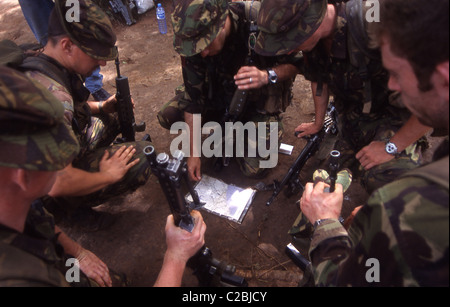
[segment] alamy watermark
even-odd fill
[[[367,0],[365,4],[366,7],[369,7],[365,15],[365,17],[366,21],[370,23],[375,22],[380,22],[380,4],[378,0]]]
[[[66,7],[70,7],[69,8],[66,13],[65,17],[66,21],[70,23],[75,22],[80,22],[80,5],[79,0],[67,0],[66,3]]]
[[[380,281],[380,263],[378,259],[374,258],[370,258],[366,260],[365,266],[370,268],[366,271],[365,278],[368,283],[379,283]]]
[[[183,151],[186,157],[190,157],[192,151],[192,157],[199,157],[203,156],[209,158],[214,157],[218,158],[225,157],[248,157],[253,158],[258,157],[262,158],[259,162],[259,168],[273,168],[277,166],[278,162],[278,122],[270,122],[270,124],[265,122],[248,122],[244,124],[241,122],[226,122],[223,126],[216,122],[208,122],[201,126],[202,121],[200,114],[194,114],[192,131],[186,122],[176,122],[171,126],[170,133],[179,135],[171,142],[170,150],[172,154],[177,150]],[[202,142],[202,135],[208,135],[208,137]],[[191,148],[191,139],[192,143],[193,148]]]
[[[70,258],[66,260],[65,266],[69,269],[66,271],[65,278],[68,283],[79,282],[80,282],[80,267],[79,260],[75,258]]]

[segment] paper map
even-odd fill
[[[250,188],[245,189],[224,183],[223,181],[204,175],[203,175],[201,180],[195,187],[200,199],[200,201],[205,203],[202,209],[240,224],[245,216],[257,191]],[[189,193],[186,198],[189,202],[193,201],[191,196]]]

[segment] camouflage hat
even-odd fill
[[[273,56],[286,54],[295,49],[307,40],[319,27],[325,15],[327,8],[327,0],[263,0],[258,17],[258,26],[260,30],[255,50],[259,54],[265,56]]]
[[[180,55],[188,57],[201,53],[204,50],[213,42],[224,26],[229,13],[228,8],[228,0],[179,0],[176,5],[172,17],[172,21],[174,33],[174,48]]]
[[[29,170],[54,171],[62,169],[68,165],[77,154],[79,149],[78,142],[70,127],[64,125],[64,106],[49,91],[37,82],[32,80],[16,70],[2,66],[0,66],[0,166],[25,169]]]
[[[79,0],[75,1],[61,0],[56,0],[54,9],[50,17],[49,26],[49,36],[54,36],[62,34],[67,34],[70,38],[80,49],[93,58],[100,60],[114,60],[117,56],[117,49],[115,45],[117,39],[110,21],[105,12],[98,6],[90,0]]]

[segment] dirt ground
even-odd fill
[[[288,199],[282,193],[270,207],[265,205],[272,192],[258,192],[241,225],[203,211],[203,216],[207,225],[206,244],[212,251],[215,258],[236,266],[238,274],[245,277],[250,286],[285,287],[296,286],[303,275],[284,253],[284,248],[292,239],[287,233],[299,213],[298,207],[295,203],[299,196]],[[79,243],[96,254],[112,269],[126,274],[132,286],[151,286],[155,281],[162,263],[165,250],[164,226],[170,210],[156,177],[152,176],[145,185],[132,194],[120,197],[100,206],[97,210],[112,213],[118,218],[108,229],[89,233],[84,233],[67,226],[64,230]],[[131,90],[136,106],[135,112],[136,122],[145,121],[147,126],[145,133],[150,133],[157,152],[169,152],[170,141],[175,137],[159,125],[156,115],[162,105],[174,96],[174,89],[182,83],[180,60],[172,45],[172,30],[169,22],[169,35],[159,35],[154,8],[148,12],[139,16],[136,25],[127,26],[114,21],[118,42],[122,74],[129,78]],[[298,140],[293,135],[294,128],[300,123],[311,121],[314,110],[311,100],[309,84],[299,75],[294,88],[294,101],[282,118],[286,132],[282,143],[295,145],[292,156],[279,155],[279,164],[263,182],[269,185],[275,179],[281,179],[305,144],[305,140]],[[18,43],[35,42],[16,0],[1,0],[0,5],[0,39],[10,39]],[[229,167],[219,174],[212,171],[205,160],[204,172],[228,183],[243,187],[253,186],[261,180],[250,180],[241,176],[236,164],[232,163]],[[353,184],[347,193],[342,216],[347,216],[356,205],[363,204],[367,196],[357,184]],[[115,93],[115,65],[112,61],[100,70],[104,77],[104,88],[111,93]],[[183,281],[183,286],[197,286],[197,281],[188,268]],[[172,10],[172,3],[164,1],[167,16]],[[306,169],[301,178],[310,179],[312,172]],[[137,139],[145,134],[139,132]]]

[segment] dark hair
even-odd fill
[[[384,34],[389,38],[391,45],[392,52],[399,56],[408,60],[412,67],[419,82],[419,89],[423,91],[427,91],[432,89],[430,79],[437,66],[441,63],[449,60],[449,0],[380,0],[380,22],[376,26],[375,34],[378,42]]]

